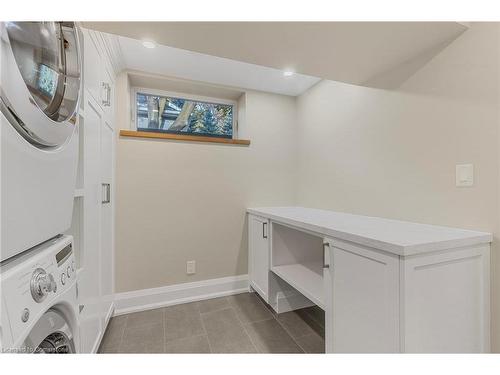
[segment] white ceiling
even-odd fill
[[[428,60],[420,57],[436,54],[468,28],[466,24],[454,22],[83,22],[86,27],[136,39],[150,39],[168,47],[146,52],[162,61],[144,59],[145,51],[131,41],[123,38],[123,44],[128,63],[141,70],[141,64],[155,70],[169,69],[192,78],[213,81],[225,80],[227,84],[245,87],[249,85],[257,89],[295,95],[313,82],[313,78],[299,77],[294,81],[284,82],[277,71],[265,70],[264,66],[280,70],[291,69],[306,75],[356,84],[383,87],[386,82],[397,86],[398,81],[417,70]],[[210,59],[206,54],[261,66],[253,67],[219,59]],[[412,68],[403,75],[398,67],[402,65]],[[206,55],[182,52],[174,48],[201,53]],[[398,72],[395,78],[390,75],[393,70]]]
[[[320,80],[319,78],[298,74],[286,78],[281,70],[208,55],[160,45],[152,49],[145,48],[139,40],[120,36],[118,40],[121,47],[126,69],[140,71],[164,76],[182,78],[187,80],[204,82],[238,88],[256,90],[294,96],[299,95]]]

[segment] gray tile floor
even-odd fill
[[[124,315],[112,318],[104,335],[99,352],[104,353],[324,353],[324,313],[320,308],[313,307],[276,315],[254,292],[241,294]]]

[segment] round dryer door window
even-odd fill
[[[70,327],[64,316],[58,311],[53,309],[49,309],[34,326],[26,339],[23,345],[22,351],[26,353],[38,353],[61,354],[75,353],[74,337]]]
[[[81,76],[81,59],[77,26],[72,22],[7,22],[2,27],[2,60],[6,62],[2,67],[2,111],[21,135],[35,145],[47,147],[61,146],[73,133],[80,92]]]

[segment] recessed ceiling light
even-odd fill
[[[285,77],[289,77],[294,75],[294,72],[290,70],[285,70],[283,73],[283,74]]]
[[[154,41],[148,40],[144,40],[142,43],[145,48],[151,49],[156,47],[156,43]]]
[[[41,29],[41,33],[45,38],[49,38],[50,34],[48,30],[45,27]]]

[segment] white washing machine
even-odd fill
[[[65,231],[70,227],[77,170],[78,150],[78,133],[76,117],[81,90],[81,55],[78,27],[72,22],[0,22],[0,69],[0,99],[1,201],[0,262],[26,250]]]
[[[6,261],[0,267],[0,287],[1,299],[0,322],[0,351],[6,353],[79,353],[79,327],[75,257],[73,253],[71,236],[59,236],[33,248],[28,252],[21,254]]]

